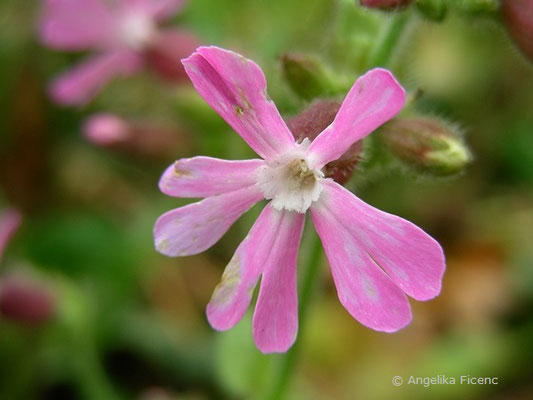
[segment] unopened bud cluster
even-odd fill
[[[410,118],[397,118],[384,125],[379,131],[380,139],[391,152],[395,156],[405,163],[423,172],[439,176],[445,176],[455,174],[463,170],[466,165],[471,161],[471,154],[462,140],[449,124],[437,119],[429,117],[414,117]]]

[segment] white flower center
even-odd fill
[[[119,26],[119,37],[122,42],[129,47],[135,50],[141,50],[149,44],[153,37],[156,31],[156,27],[153,20],[148,16],[139,12],[127,12],[122,18],[122,20]]]
[[[259,169],[257,183],[266,199],[272,199],[272,204],[276,209],[281,210],[295,211],[303,214],[310,207],[313,202],[317,201],[322,191],[322,186],[320,182],[324,177],[322,171],[310,168],[305,155],[307,149],[309,145],[309,140],[305,139],[303,143],[272,161],[268,161],[265,166]]]

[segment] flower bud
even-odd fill
[[[181,59],[185,58],[192,54],[200,44],[199,40],[191,33],[181,30],[168,30],[159,32],[156,37],[150,44],[146,50],[146,56],[148,63],[155,73],[162,78],[168,81],[174,82],[181,81],[188,81]]]
[[[533,62],[533,0],[502,0],[501,5],[501,11],[504,23],[515,43],[529,60]]]
[[[14,322],[32,325],[42,323],[48,320],[55,313],[55,306],[53,296],[47,287],[27,277],[21,276],[10,276],[4,277],[0,280],[0,314],[1,316]]]
[[[413,0],[360,0],[360,5],[364,7],[385,10],[390,10],[399,9],[407,6],[411,4]]]
[[[327,127],[332,123],[341,105],[339,102],[332,100],[318,100],[313,103],[302,112],[288,120],[287,124],[296,140],[300,143],[305,137],[312,141]],[[339,158],[327,164],[324,168],[324,172],[325,176],[333,179],[340,184],[345,184],[350,178],[362,152],[362,142],[356,142]]]
[[[160,160],[166,160],[175,157],[176,152],[180,152],[189,147],[188,139],[184,133],[150,123],[129,122],[120,117],[113,114],[105,113],[94,115],[86,120],[84,125],[83,132],[86,139],[95,145],[119,152],[125,153],[133,157],[155,161]]]
[[[324,65],[317,59],[308,55],[290,54],[284,54],[281,58],[282,69],[284,77],[293,91],[301,98],[307,100],[311,100],[316,98],[329,96],[335,93],[336,85],[332,78],[330,73],[326,69]]]
[[[397,118],[384,125],[379,131],[379,137],[394,155],[407,164],[421,171],[430,173],[439,176],[446,176],[460,172],[471,160],[471,155],[467,147],[454,131],[446,124],[439,120],[427,117],[414,117],[412,118]]]
[[[447,13],[447,5],[445,0],[417,0],[416,5],[419,11],[427,18],[438,22],[442,21],[445,17]]]

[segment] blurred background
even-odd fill
[[[198,43],[213,44],[239,52],[259,64],[267,77],[270,95],[286,119],[298,114],[317,97],[341,99],[355,79],[374,63],[376,46],[388,28],[402,26],[389,57],[377,61],[392,70],[411,95],[406,115],[422,115],[449,127],[472,160],[444,177],[396,155],[380,142],[378,132],[368,141],[347,187],[373,206],[412,221],[436,238],[445,250],[447,265],[441,296],[427,303],[411,302],[414,319],[408,327],[395,334],[378,333],[361,326],[340,306],[325,257],[321,252],[320,280],[315,286],[286,399],[533,399],[533,69],[530,61],[513,43],[498,11],[453,9],[436,17],[422,7],[389,12],[366,8],[350,0],[309,0],[305,2],[280,0],[190,0],[183,9],[162,24],[188,31]],[[252,158],[253,153],[216,113],[209,108],[185,80],[174,80],[147,67],[132,76],[114,79],[85,104],[67,107],[51,100],[48,87],[53,78],[86,57],[87,52],[67,52],[42,45],[38,32],[42,1],[1,0],[0,13],[0,208],[22,216],[19,228],[13,230],[0,262],[0,399],[261,399],[275,380],[282,355],[262,355],[252,343],[251,310],[235,328],[225,333],[214,332],[206,321],[204,309],[229,259],[262,208],[261,203],[240,219],[212,249],[196,256],[172,259],[156,253],[151,230],[157,216],[190,201],[163,196],[156,185],[161,174],[175,159],[200,155],[232,159]],[[392,385],[393,376],[466,376],[499,377],[498,385]],[[88,133],[88,118],[104,112],[121,128],[121,140],[96,138]],[[305,269],[315,233],[308,222],[299,256],[299,274]],[[310,77],[287,66],[293,56],[303,66],[309,56],[323,75]]]

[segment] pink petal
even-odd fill
[[[406,326],[411,320],[411,313],[409,304],[406,297],[400,288],[381,270],[364,249],[358,240],[344,224],[343,218],[348,214],[335,215],[324,203],[320,201],[311,208],[311,216],[324,247],[331,269],[340,302],[354,318],[364,325],[378,331],[391,332],[396,331]]]
[[[83,62],[72,70],[60,76],[53,81],[50,89],[52,98],[57,102],[64,105],[83,105],[89,101],[113,78],[117,76],[126,76],[135,72],[141,67],[142,61],[137,53],[127,50],[117,50],[93,57],[88,60]]]
[[[263,210],[245,239],[239,246],[225,270],[220,283],[215,290],[210,302],[207,307],[207,316],[210,324],[217,330],[226,330],[232,328],[243,316],[250,302],[256,284],[267,263],[271,261],[271,255],[278,236],[278,232],[283,215],[269,205]]]
[[[168,256],[184,256],[197,254],[213,246],[240,216],[257,202],[264,198],[258,187],[252,186],[216,196],[209,197],[199,202],[172,210],[159,217],[155,224],[154,230],[155,246],[159,252]]]
[[[185,0],[124,0],[124,5],[129,8],[140,11],[153,17],[157,20],[162,20],[170,18],[181,10],[187,1]]]
[[[272,208],[274,216],[278,221],[278,228],[274,231],[275,239],[270,248],[265,253],[269,257],[262,260],[264,271],[259,294],[253,318],[253,333],[256,346],[264,353],[281,352],[287,351],[295,341],[298,329],[298,306],[296,276],[297,255],[305,219],[305,214],[285,211],[278,211]]]
[[[159,187],[162,192],[170,196],[181,197],[209,197],[255,185],[256,181],[256,170],[264,164],[264,160],[247,160],[231,161],[207,157],[199,156],[192,158],[178,160],[164,172],[159,182]]]
[[[290,149],[295,145],[294,138],[281,117],[275,105],[269,98],[266,92],[266,80],[260,68],[253,62],[233,52],[214,47],[201,47],[192,55],[183,61],[187,73],[196,89],[211,107],[224,118],[229,125],[248,143],[253,150],[263,158],[270,159]]]
[[[324,189],[323,196],[320,201],[342,222],[358,240],[370,255],[402,290],[412,298],[423,301],[433,298],[440,293],[442,280],[445,269],[445,261],[442,249],[438,242],[412,223],[394,215],[389,214],[370,206],[336,183],[328,181],[323,184]]]
[[[5,248],[19,227],[22,219],[22,217],[19,211],[15,209],[5,209],[0,215],[0,261],[1,261]]]
[[[64,50],[81,50],[93,47],[103,47],[113,41],[114,29],[114,19],[111,13],[100,0],[44,0],[44,7],[43,14],[39,28],[41,41],[47,46]]]
[[[335,160],[345,153],[352,144],[362,139],[398,113],[404,105],[405,99],[405,92],[390,72],[383,69],[375,68],[358,79],[346,97],[333,123],[320,134],[311,144],[309,149],[310,159],[313,168],[319,168],[331,161]]]

